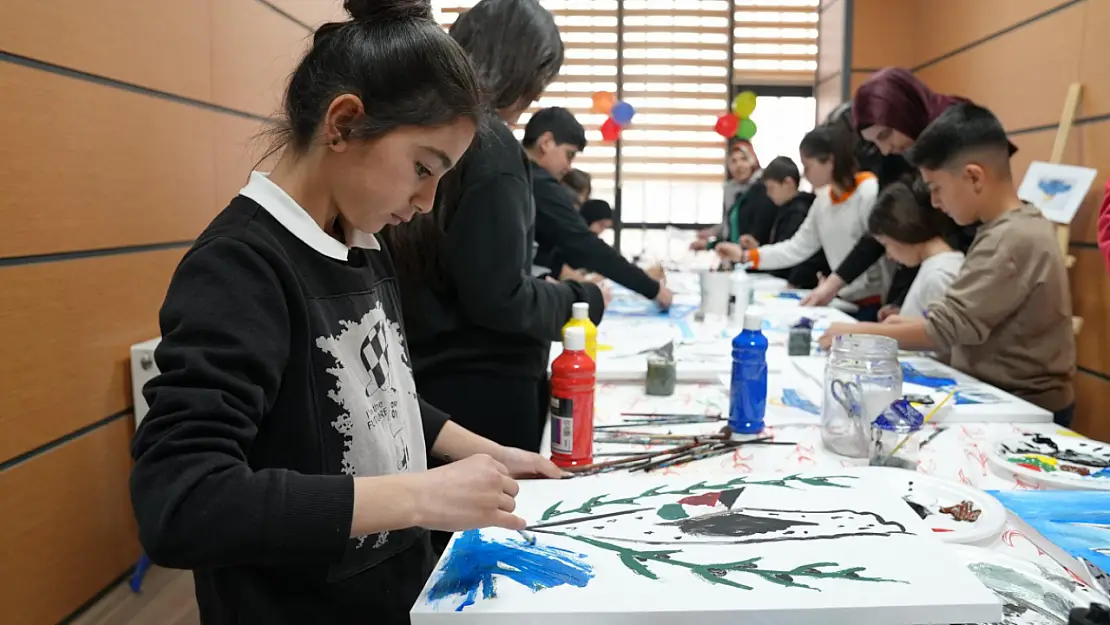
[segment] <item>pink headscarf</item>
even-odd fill
[[[900,68],[886,68],[877,72],[860,85],[852,102],[853,124],[858,131],[873,125],[882,125],[898,131],[912,139],[916,139],[926,126],[953,104],[968,101],[964,98],[935,93],[910,72]]]

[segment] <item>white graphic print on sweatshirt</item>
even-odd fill
[[[337,379],[335,387],[328,391],[328,397],[341,406],[343,412],[331,424],[344,438],[342,473],[354,476],[377,476],[426,470],[426,456],[417,393],[399,323],[388,319],[379,300],[358,322],[340,321],[345,330],[336,335],[316,338],[316,346],[334,358],[336,365],[326,371]],[[385,545],[389,532],[382,532],[374,542],[374,548]],[[362,547],[365,537],[360,537],[358,546]]]

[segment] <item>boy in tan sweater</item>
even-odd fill
[[[983,222],[961,268],[945,297],[929,306],[923,319],[893,319],[894,323],[835,324],[820,341],[827,347],[838,334],[876,334],[895,338],[904,350],[936,350],[951,354],[951,366],[1053,412],[1056,423],[1068,426],[1074,413],[1075,340],[1071,323],[1072,309],[1065,265],[1053,228],[1036,207],[1018,199],[1010,169],[1007,137],[999,120],[988,110],[968,102],[951,106],[921,133],[907,157],[918,167],[931,192],[932,204],[962,225]]]

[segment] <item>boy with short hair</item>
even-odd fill
[[[982,223],[960,271],[944,299],[929,305],[924,319],[894,324],[835,324],[821,340],[827,346],[834,335],[867,333],[895,337],[903,349],[950,352],[952,366],[1054,413],[1055,422],[1067,427],[1074,414],[1075,339],[1071,323],[1071,299],[1064,261],[1053,227],[1035,206],[1018,199],[1010,170],[1008,138],[1000,122],[988,109],[969,103],[954,104],[928,126],[918,138],[909,155],[930,189],[932,203],[962,226],[981,219]]]
[[[776,208],[767,245],[787,240],[794,236],[805,219],[815,198],[813,193],[799,191],[801,175],[797,166],[789,157],[779,156],[772,160],[763,171],[762,180],[768,197]],[[829,274],[830,270],[823,251],[819,251],[806,260],[793,267],[771,271],[771,275],[787,280],[791,287],[806,289],[815,288],[819,282],[819,274]],[[762,243],[749,234],[740,236],[740,244],[747,248],[758,248]]]
[[[652,300],[662,309],[669,309],[674,295],[662,281],[649,275],[599,238],[588,228],[574,205],[573,198],[559,182],[570,170],[574,157],[586,147],[585,130],[570,111],[561,107],[549,107],[536,112],[527,123],[521,143],[531,163],[532,188],[536,211],[534,238],[538,246],[536,263],[561,273],[564,266],[595,272]]]
[[[952,220],[931,206],[929,190],[923,181],[919,179],[908,184],[894,181],[881,191],[868,222],[869,232],[885,249],[888,257],[906,267],[918,269],[894,321],[900,321],[909,318],[922,318],[929,305],[944,298],[949,286],[958,274],[963,263],[964,254],[953,249],[943,237],[957,228]]]

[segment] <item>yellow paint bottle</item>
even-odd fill
[[[585,345],[585,350],[589,357],[596,362],[598,349],[597,338],[598,329],[589,318],[589,304],[584,302],[578,302],[573,304],[572,309],[572,317],[563,327],[562,332],[564,339],[568,328],[577,327],[583,328],[586,340]]]

